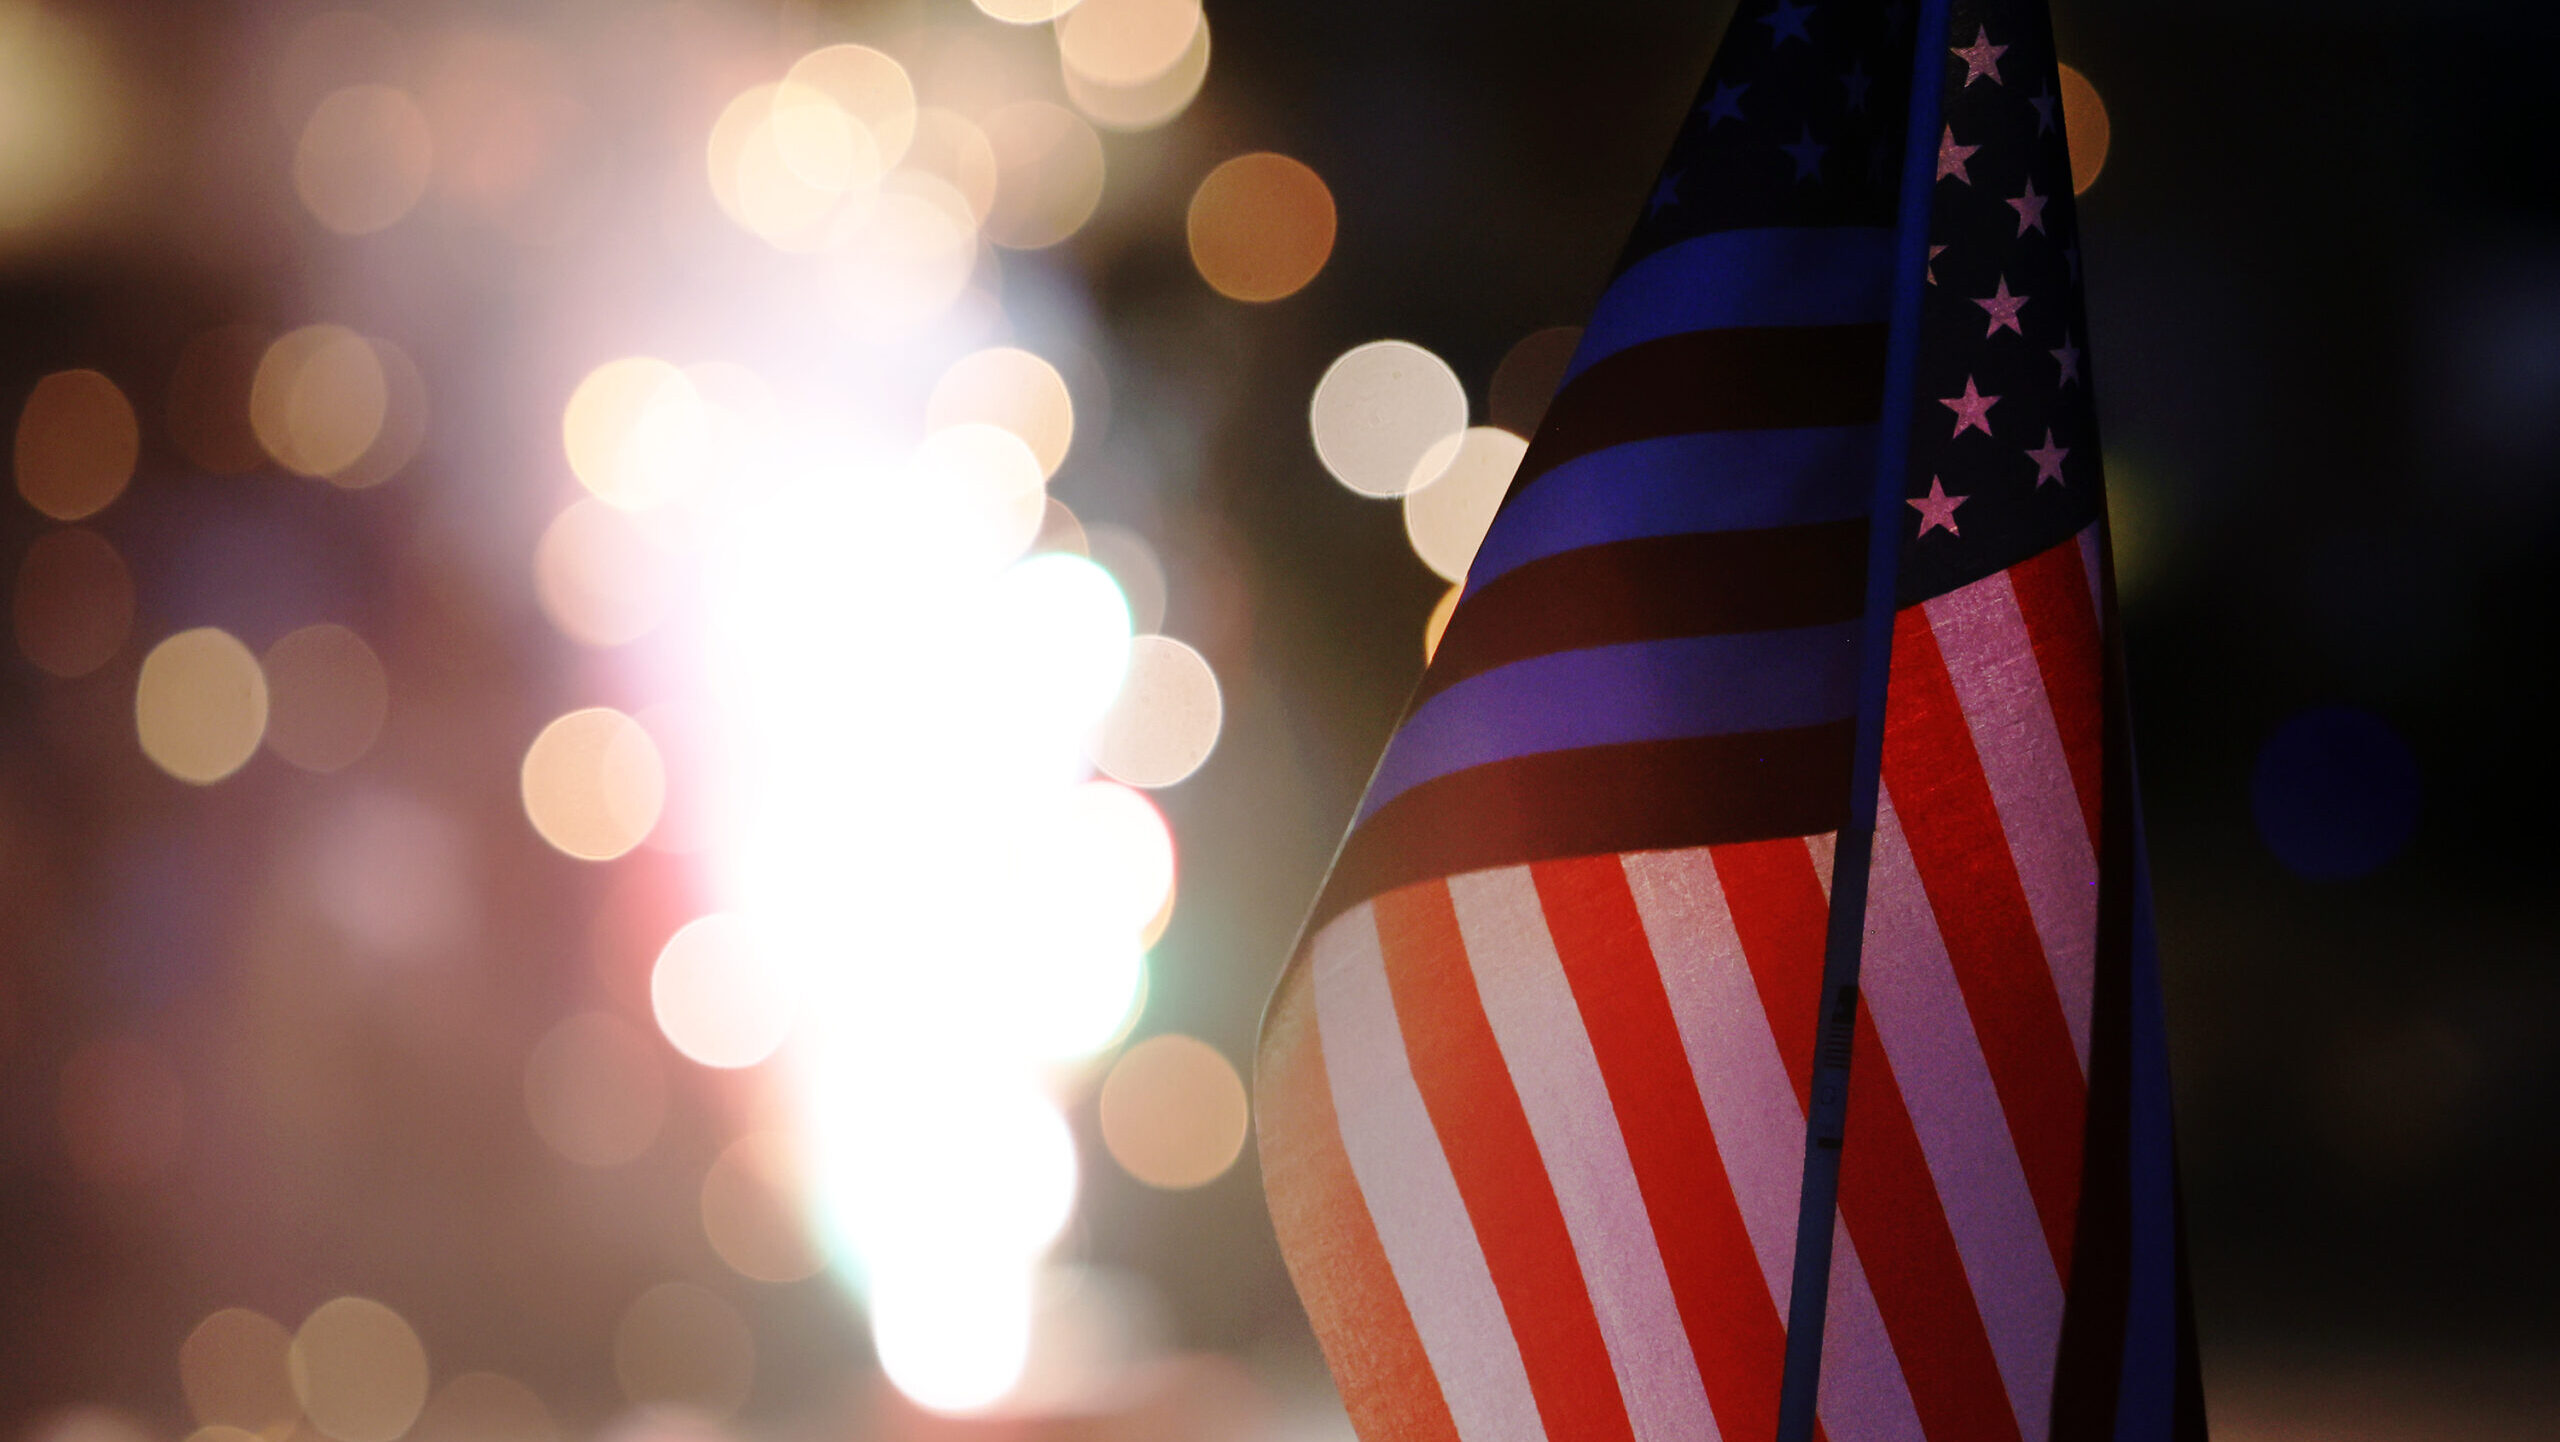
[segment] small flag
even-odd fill
[[[1937,1442],[2195,1438],[2204,1435],[2177,1213],[2163,1030],[2115,622],[2072,184],[2049,19],[2034,0],[1748,0],[1732,24],[1370,788],[1266,1015],[1257,1078],[1264,1178],[1283,1251],[1361,1437],[1386,1439],[1932,1439]]]

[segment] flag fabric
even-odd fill
[[[1980,1442],[2202,1435],[2177,1216],[2163,1036],[2117,646],[2071,178],[2049,22],[2040,3],[1748,0],[1729,31],[1366,796],[1266,1015],[1257,1076],[1260,1159],[1283,1253],[1363,1439],[1752,1439],[1787,1436]]]

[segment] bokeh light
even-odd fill
[[[2350,881],[2380,869],[2403,850],[2416,829],[2422,792],[2419,764],[2404,739],[2381,717],[2357,707],[2329,706],[2301,711],[2279,726],[2261,747],[2251,779],[2251,805],[2259,833],[2279,861],[2296,874],[2315,881]]]
[[[1100,203],[1105,177],[1104,151],[1091,125],[1071,111],[1045,101],[1027,100],[1005,105],[984,118],[983,127],[999,169],[994,203],[984,222],[987,238],[1010,249],[1033,250],[1055,245],[1079,231]]]
[[[1078,112],[1103,129],[1125,132],[1149,131],[1180,116],[1199,94],[1209,72],[1212,55],[1211,28],[1204,15],[1194,28],[1188,46],[1167,71],[1146,80],[1125,86],[1090,79],[1062,57],[1061,76],[1065,93]]]
[[[751,922],[735,914],[717,913],[688,922],[665,943],[651,973],[652,1008],[661,1032],[676,1050],[697,1063],[716,1068],[742,1068],[760,1063],[779,1048],[790,1031],[796,1000],[788,975]]]
[[[949,185],[965,200],[974,226],[983,223],[992,208],[999,180],[997,157],[982,128],[965,116],[940,107],[922,107],[916,113],[915,136],[906,160],[907,168],[933,176]]]
[[[639,844],[657,822],[666,797],[665,767],[653,739],[634,719],[609,707],[575,710],[547,725],[528,748],[519,774],[524,812],[539,834],[559,851],[582,860],[601,861],[621,856]]]
[[[344,87],[327,94],[312,111],[300,135],[293,162],[293,185],[306,208],[326,229],[344,236],[366,235],[386,229],[408,214],[425,194],[434,166],[433,135],[426,115],[409,93],[388,85],[369,83]]]
[[[268,347],[255,372],[250,393],[250,420],[261,443],[274,460],[293,472],[316,477],[329,476],[356,464],[378,442],[391,409],[390,383],[380,354],[370,340],[339,324],[316,324],[287,333]]]
[[[788,252],[814,252],[829,245],[847,208],[866,202],[888,169],[879,135],[827,91],[791,78],[742,91],[721,113],[706,141],[706,162],[713,196],[723,211],[747,231]]]
[[[191,1412],[200,1425],[237,1427],[275,1442],[283,1442],[301,1418],[301,1407],[293,1389],[288,1361],[291,1334],[278,1322],[255,1310],[233,1307],[216,1311],[199,1322],[180,1345],[178,1356],[179,1381]]]
[[[1579,326],[1550,326],[1532,332],[1513,345],[1496,368],[1488,388],[1487,421],[1524,438],[1531,438],[1562,382],[1583,333]]]
[[[1464,590],[1463,584],[1453,584],[1443,594],[1427,615],[1423,631],[1423,655],[1426,666],[1433,659]]]
[[[397,476],[415,456],[427,434],[428,400],[423,376],[403,348],[378,336],[365,340],[382,375],[384,402],[382,418],[371,440],[354,459],[325,473],[326,480],[343,490],[359,490],[374,487]]]
[[[133,407],[113,381],[95,370],[75,369],[48,374],[36,383],[20,414],[14,445],[15,480],[20,494],[38,511],[57,520],[74,521],[96,514],[117,498],[131,479],[139,451],[139,431]]]
[[[1055,19],[1074,7],[1076,0],[972,0],[977,8],[989,17],[1009,24],[1024,25],[1045,23]]]
[[[664,1070],[653,1044],[637,1028],[606,1012],[586,1012],[564,1019],[543,1037],[527,1056],[524,1079],[527,1116],[539,1136],[565,1159],[589,1167],[614,1167],[633,1160],[654,1145],[665,1117],[668,1090]]]
[[[1114,1063],[1099,1093],[1099,1117],[1103,1139],[1114,1160],[1133,1177],[1150,1186],[1171,1191],[1199,1187],[1224,1174],[1240,1153],[1249,1127],[1247,1092],[1235,1068],[1213,1046],[1188,1036],[1163,1033],[1130,1046]]]
[[[1083,0],[1057,21],[1057,42],[1066,72],[1096,85],[1125,88],[1140,85],[1171,70],[1189,49],[1202,20],[1200,0]]]
[[[1212,287],[1231,298],[1262,303],[1292,295],[1312,281],[1330,256],[1336,233],[1336,209],[1330,192],[1316,172],[1298,160],[1271,152],[1255,152],[1229,159],[1210,171],[1193,194],[1187,213],[1188,242],[1195,266]]]
[[[120,650],[130,633],[135,612],[135,588],[130,570],[112,545],[92,531],[74,526],[41,535],[29,545],[19,567],[12,595],[13,629],[20,649],[38,668],[65,679],[84,676],[100,668]]]
[[[73,1170],[95,1186],[115,1187],[151,1181],[168,1173],[176,1162],[185,1136],[186,1096],[179,1077],[159,1049],[138,1037],[127,1035],[94,1039],[74,1051],[61,1068],[56,1110]]]
[[[1066,456],[1074,431],[1074,410],[1068,387],[1056,367],[1037,355],[1015,347],[993,347],[964,356],[942,374],[927,400],[926,425],[934,430],[974,421],[997,426],[1023,439],[1037,458],[1043,478],[1054,475]]]
[[[1129,785],[1152,788],[1171,786],[1193,774],[1213,750],[1223,721],[1223,700],[1213,670],[1197,650],[1172,637],[1150,634],[1134,638],[1121,692],[1103,719],[1094,748],[1094,762],[1103,772]]]
[[[1310,424],[1318,457],[1339,482],[1361,495],[1384,498],[1400,495],[1419,481],[1434,479],[1421,465],[1437,446],[1466,431],[1468,414],[1466,392],[1449,366],[1432,352],[1406,341],[1388,340],[1358,345],[1334,361],[1318,382],[1310,407]]]
[[[2058,67],[2064,130],[2067,142],[2074,194],[2083,193],[2095,183],[2106,161],[2111,144],[2111,122],[2105,106],[2094,85],[2077,69],[2065,63]]]
[[[0,0],[0,242],[35,232],[72,210],[98,185],[114,160],[119,129],[115,81],[96,42],[58,7],[26,0]]]
[[[819,179],[833,162],[833,124],[819,115],[808,97],[814,97],[868,133],[880,167],[896,166],[906,155],[916,133],[918,108],[913,83],[901,63],[882,51],[861,44],[835,44],[805,54],[788,70],[775,113],[777,143],[787,161],[809,178]]]
[[[190,340],[179,354],[169,383],[166,412],[170,436],[190,463],[216,475],[238,475],[265,465],[267,455],[251,423],[250,396],[255,373],[265,348],[265,338],[255,327],[229,324],[202,332]]]
[[[714,435],[713,418],[691,376],[670,362],[636,355],[607,362],[588,373],[573,392],[563,411],[563,443],[572,472],[587,489],[606,503],[627,510],[651,508],[682,497],[701,481]]]
[[[204,627],[178,633],[157,645],[142,662],[136,690],[135,712],[141,748],[153,762],[174,777],[195,784],[209,784],[232,774],[255,753],[267,725],[270,695],[258,661],[240,641],[218,628]]]
[[[700,1214],[704,1235],[716,1254],[738,1275],[760,1282],[787,1283],[815,1275],[826,1262],[805,1218],[802,1201],[809,1183],[791,1139],[777,1132],[757,1131],[738,1138],[722,1151],[705,1174],[700,1193]]]
[[[560,1442],[560,1429],[550,1410],[532,1389],[511,1377],[480,1370],[457,1375],[435,1390],[405,1442]]]
[[[597,648],[623,645],[650,633],[664,618],[673,599],[669,583],[669,558],[664,548],[625,512],[594,497],[585,497],[563,509],[543,532],[535,553],[534,576],[537,597],[547,618],[566,636]]]
[[[979,1412],[1003,1400],[1021,1378],[1029,1357],[1032,1322],[1032,1280],[1026,1271],[987,1266],[913,1279],[892,1269],[875,1280],[870,1298],[875,1348],[883,1371],[904,1394],[930,1410],[954,1413]]]
[[[1023,554],[1038,534],[1048,506],[1041,463],[1031,444],[1009,429],[981,422],[960,422],[932,432],[916,448],[898,474],[893,516],[909,530],[908,543],[958,571],[992,573]]]
[[[613,1334],[613,1369],[625,1397],[635,1404],[677,1405],[720,1420],[734,1414],[745,1402],[753,1385],[756,1357],[753,1333],[736,1307],[715,1293],[691,1283],[669,1282],[653,1286],[636,1297],[622,1312]]]
[[[410,1429],[426,1401],[430,1375],[426,1351],[413,1328],[392,1308],[366,1297],[342,1296],[317,1306],[297,1329],[288,1352],[289,1372],[295,1392],[312,1427],[338,1442],[392,1442]]]
[[[389,709],[388,681],[380,659],[362,638],[344,626],[326,623],[299,628],[276,641],[259,661],[270,693],[265,743],[286,761],[309,772],[336,772],[355,762],[370,749],[381,730]]]
[[[850,229],[830,253],[829,302],[844,322],[885,336],[910,333],[948,312],[965,293],[977,264],[981,215],[991,215],[995,200],[979,202],[940,176],[906,169],[888,176],[862,221]]]
[[[1110,574],[1125,596],[1135,632],[1149,633],[1163,630],[1169,597],[1166,571],[1153,546],[1139,533],[1128,528],[1105,523],[1085,526],[1086,555]]]
[[[1461,582],[1495,516],[1527,449],[1526,442],[1506,429],[1476,426],[1440,445],[1417,466],[1417,474],[1437,477],[1419,482],[1405,494],[1403,502],[1407,535],[1417,555],[1444,579]]]

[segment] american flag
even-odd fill
[[[1266,1016],[1257,1080],[1264,1179],[1283,1251],[1360,1435],[1384,1439],[2162,1439],[2203,1434],[2176,1206],[2163,1034],[2116,639],[2071,177],[2049,19],[2028,0],[1748,0],[1734,21],[1369,790]]]

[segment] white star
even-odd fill
[[[1702,108],[1709,118],[1708,125],[1710,130],[1727,119],[1744,121],[1740,106],[1741,97],[1751,88],[1749,82],[1731,85],[1717,81],[1714,93]]]
[[[1988,77],[1996,84],[2002,83],[1997,67],[1998,60],[2008,47],[1989,45],[1986,30],[1978,25],[1976,42],[1965,48],[1950,47],[1950,53],[1964,60],[1968,68],[1964,84],[1967,89],[1975,80]]]
[[[1944,492],[1940,478],[1933,476],[1929,496],[1922,498],[1907,498],[1906,503],[1921,512],[1921,519],[1915,538],[1926,535],[1933,529],[1943,528],[1951,535],[1961,535],[1954,517],[1956,508],[1970,497],[1962,495],[1950,496]]]
[[[2030,98],[2029,102],[2039,116],[2037,134],[2051,133],[2054,128],[2054,108],[2057,98],[2048,79],[2038,95]]]
[[[1934,273],[1934,259],[1949,247],[1945,245],[1929,245],[1925,268],[1925,277],[1928,284],[1934,285],[1938,283],[1937,278]]]
[[[1795,179],[1799,182],[1818,179],[1822,157],[1828,147],[1813,140],[1808,125],[1803,128],[1802,137],[1798,142],[1777,147],[1789,155],[1796,167]]]
[[[1813,8],[1811,4],[1798,4],[1791,0],[1777,0],[1777,4],[1770,13],[1759,18],[1759,23],[1769,27],[1773,49],[1790,39],[1811,43],[1805,27]]]
[[[2056,360],[2060,368],[2056,387],[2078,383],[2080,379],[2080,366],[2081,351],[2066,333],[2066,342],[2063,347],[2049,352]]]
[[[2018,317],[2018,310],[2031,299],[2026,296],[2012,296],[2002,275],[1993,297],[1975,298],[1973,302],[1985,309],[1989,318],[1985,334],[1986,338],[2004,328],[2023,336]]]
[[[1982,147],[1960,145],[1954,141],[1951,124],[1944,128],[1937,160],[1936,179],[1943,180],[1951,175],[1969,186],[1970,178],[1966,168],[1966,160]]]
[[[1663,175],[1650,199],[1647,212],[1648,219],[1677,204],[1679,198],[1678,193],[1681,176],[1677,171]]]
[[[2046,234],[2043,219],[2044,210],[2051,197],[2037,194],[2030,177],[2026,183],[2024,194],[2016,198],[2009,199],[2006,203],[2016,210],[2019,218],[2017,235],[2022,236],[2031,228]]]
[[[2070,449],[2057,446],[2049,427],[2045,432],[2043,448],[2029,450],[2024,453],[2036,462],[2037,470],[2035,483],[2038,488],[2049,481],[2058,484],[2064,482],[2061,466]]]
[[[2000,400],[1998,395],[1985,396],[1978,393],[1974,378],[1968,375],[1962,396],[1941,399],[1941,403],[1955,412],[1957,419],[1951,438],[1962,435],[1967,428],[1978,429],[1988,437],[1992,434],[1987,419],[1988,410]]]

